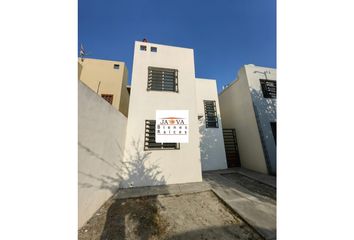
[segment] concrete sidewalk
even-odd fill
[[[210,185],[214,193],[236,212],[260,234],[267,240],[276,239],[276,206],[273,202],[265,201],[257,197],[251,192],[236,182],[224,177],[223,174],[238,173],[238,171],[227,169],[229,170],[206,172],[203,173],[203,180]],[[271,182],[266,174],[262,179]],[[252,176],[256,177],[257,175]]]
[[[260,173],[250,170],[243,168],[238,167],[234,168],[231,168],[223,170],[208,171],[203,173],[215,173],[222,174],[237,173],[243,175],[252,179],[258,181],[262,183],[270,186],[276,188],[276,177]]]

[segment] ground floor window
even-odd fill
[[[145,135],[144,150],[167,150],[180,149],[180,144],[178,143],[156,143],[155,138],[155,125],[156,121],[154,120],[145,120]]]

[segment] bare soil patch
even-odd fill
[[[138,239],[147,240],[168,239],[179,240],[192,239],[209,240],[213,239],[217,240],[240,239],[244,240],[263,239],[247,224],[222,203],[211,191],[198,193],[173,196],[164,196],[146,197],[127,199],[109,199],[102,207],[89,221],[86,225],[79,230],[79,240],[91,240],[98,239],[102,240],[125,239]]]

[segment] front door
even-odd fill
[[[236,134],[235,129],[223,129],[223,133],[224,139],[225,149],[227,162],[228,168],[235,167],[239,167],[241,166],[237,143]]]

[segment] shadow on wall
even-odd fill
[[[93,236],[93,239],[124,239],[133,237],[135,239],[148,239],[152,236],[160,233],[165,228],[161,227],[158,211],[158,201],[155,197],[136,199],[136,206],[125,206],[125,201],[114,199],[107,212],[105,224],[99,238]],[[147,152],[143,150],[139,140],[131,142],[131,152],[125,152],[126,156],[124,161],[118,164],[113,164],[108,162],[102,158],[97,158],[115,170],[115,174],[111,176],[106,175],[102,175],[98,177],[82,172],[79,173],[97,181],[97,185],[79,182],[79,186],[86,188],[104,189],[109,190],[113,194],[117,193],[118,188],[122,188],[138,186],[143,183],[146,185],[166,185],[165,177],[161,176],[161,172],[156,164],[151,162],[150,157],[151,152]],[[127,228],[134,229],[135,236],[126,236]],[[142,209],[148,209],[148,213],[143,216],[141,214]],[[148,160],[150,165],[145,164]]]
[[[79,173],[95,180],[99,183],[95,185],[88,183],[79,182],[79,186],[86,188],[106,189],[111,191],[112,195],[117,192],[118,188],[126,188],[130,187],[141,186],[143,182],[146,185],[165,185],[165,178],[161,176],[161,172],[156,164],[151,162],[150,157],[151,152],[147,152],[141,149],[140,140],[136,141],[132,141],[131,146],[132,152],[125,151],[125,161],[115,164],[116,163],[111,163],[102,158],[98,156],[97,158],[111,168],[116,172],[111,176],[106,175],[102,175],[98,177],[91,174],[85,173],[79,170]],[[150,162],[147,168],[146,163],[149,159]]]
[[[220,159],[215,159],[216,153],[214,156],[210,153],[215,153],[216,149],[218,149],[220,143],[219,142],[219,135],[218,128],[206,128],[205,121],[205,117],[203,117],[199,119],[199,123],[200,145],[200,149],[201,159],[202,169],[203,171],[213,169],[217,169],[221,168],[215,163]],[[220,121],[220,117],[218,120]]]
[[[272,175],[276,174],[276,150],[275,142],[271,127],[270,122],[276,122],[276,99],[264,98],[261,90],[257,91],[252,88],[251,93],[254,107],[257,120],[258,127],[261,135],[263,136],[262,144],[265,152],[267,161],[271,161],[267,164],[268,170]],[[274,159],[272,162],[272,155]],[[272,151],[274,145],[274,151]],[[265,140],[267,142],[263,142]]]
[[[252,98],[253,96],[253,101],[256,102],[259,109],[259,114],[263,113],[267,114],[266,117],[267,118],[272,119],[276,119],[276,107],[275,100],[277,99],[265,98],[264,99],[263,94],[261,90],[257,91],[253,89],[251,91]]]
[[[94,181],[92,182],[97,182],[97,185],[93,185],[91,182],[93,181],[87,182],[81,182],[84,180],[79,180],[79,187],[85,188],[89,188],[104,189],[108,190],[112,193],[114,193],[118,190],[119,184],[122,180],[118,178],[114,180],[113,181],[112,176],[106,175],[102,175],[98,176],[88,173],[79,170],[79,174],[84,176],[92,180]],[[105,158],[101,156],[84,145],[80,142],[78,143],[79,147],[79,148],[83,149],[90,155],[94,157],[94,159],[99,161],[103,163],[109,169],[113,170],[115,174],[119,172],[120,168],[117,164],[109,162],[110,161],[105,160]],[[117,141],[115,141],[116,145],[115,147],[118,149],[118,153],[116,156],[117,162],[121,159],[122,159],[123,154],[123,150],[122,149]]]

